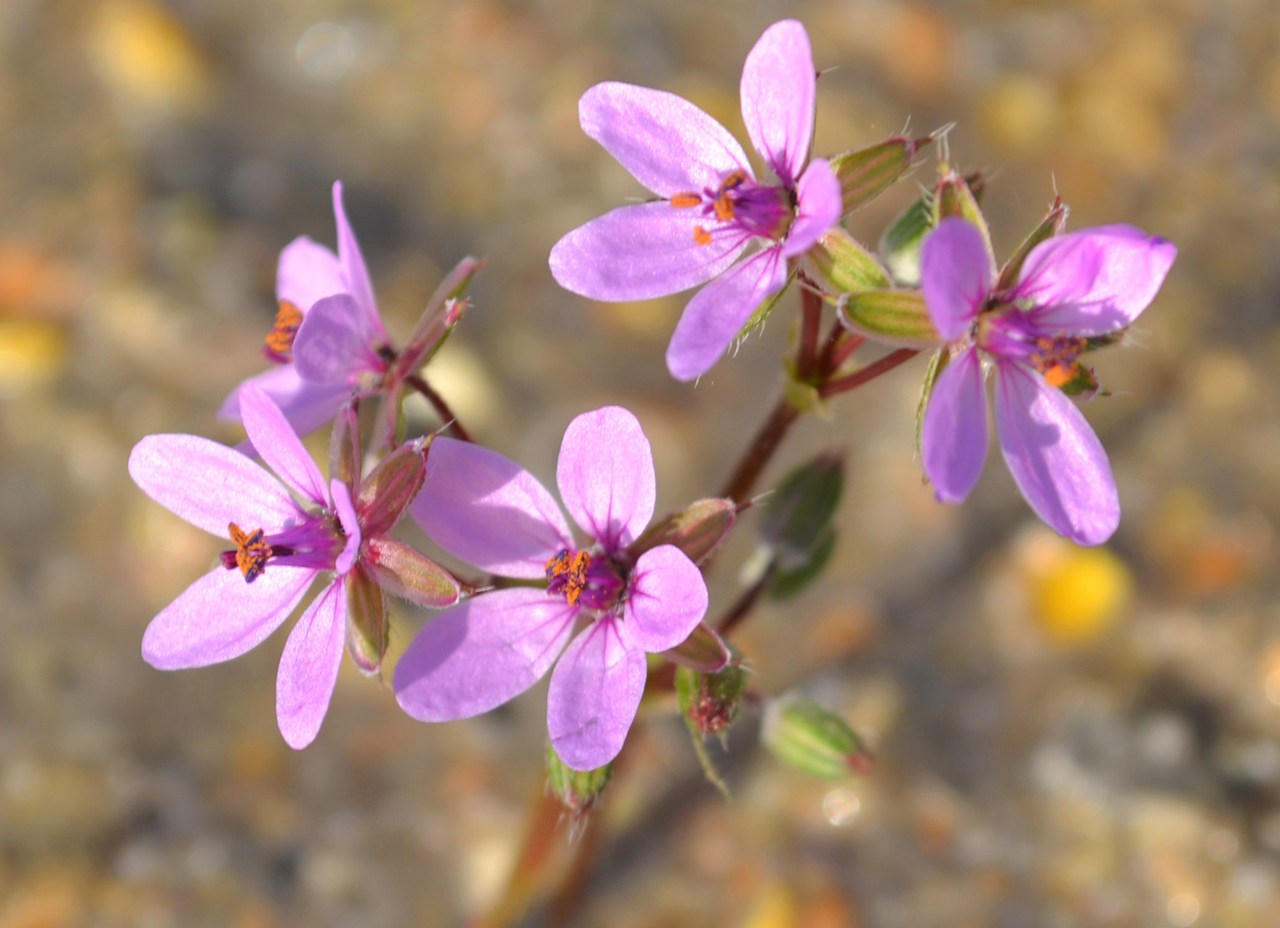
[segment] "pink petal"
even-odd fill
[[[334,181],[332,192],[338,242],[338,256],[342,277],[347,286],[343,290],[355,299],[361,319],[361,326],[364,330],[377,333],[386,341],[385,331],[378,315],[371,281],[355,235],[347,219],[343,202],[343,188],[340,181]]]
[[[995,279],[994,261],[979,230],[965,220],[957,217],[944,218],[925,239],[922,249],[922,287],[927,307],[940,334],[947,340],[955,340],[966,334],[989,293]]]
[[[784,242],[782,250],[784,257],[793,257],[805,253],[830,229],[839,222],[843,209],[842,189],[827,160],[817,159],[810,163],[798,185],[797,192],[797,214]]]
[[[204,438],[190,435],[150,435],[140,440],[131,452],[128,466],[130,475],[139,488],[156,502],[190,523],[220,538],[227,538],[229,522],[250,523],[271,533],[301,519],[301,511],[283,485],[259,464],[233,449]]]
[[[328,502],[325,482],[314,462],[281,412],[262,391],[250,387],[241,393],[240,407],[247,435],[255,450],[285,483],[298,493],[323,506]]]
[[[559,597],[549,596],[543,589],[517,588],[481,594],[439,614],[421,630],[395,667],[394,686],[398,702],[407,714],[422,721],[447,721],[473,716],[490,710],[521,694],[541,678],[560,654],[569,639],[578,610]]]
[[[730,346],[752,314],[764,301],[783,287],[787,276],[787,264],[778,247],[771,247],[753,255],[716,278],[691,299],[679,321],[667,350],[667,364],[672,376],[687,381],[699,377],[713,366]]]
[[[1036,324],[1045,330],[1081,336],[1111,333],[1131,324],[1154,299],[1174,261],[1177,249],[1172,243],[1129,225],[1113,225],[1083,230],[1047,240],[1032,250],[1023,268],[1017,292],[1033,299],[1038,307],[1032,311]]]
[[[316,571],[310,569],[270,566],[252,583],[246,583],[239,571],[218,566],[191,585],[151,621],[144,634],[141,656],[154,667],[166,670],[200,667],[222,662],[242,655],[261,642],[286,620],[314,579]]]
[[[989,445],[986,396],[981,361],[977,350],[970,348],[953,358],[935,382],[924,416],[921,439],[922,462],[926,475],[934,487],[937,497],[944,502],[955,503],[963,501],[977,483],[983,468]]]
[[[646,675],[646,660],[643,651],[627,647],[613,618],[602,618],[586,629],[569,644],[552,675],[548,696],[548,730],[553,747],[567,766],[577,770],[591,770],[607,764],[617,756],[634,719],[643,693]]]
[[[1117,492],[1107,456],[1097,437],[1073,402],[1062,392],[1049,386],[1038,373],[1020,363],[1000,360],[997,367],[995,405],[997,432],[1005,460],[1020,490],[1035,512],[1056,531],[1084,546],[1105,542],[1117,529],[1120,513]]]
[[[571,517],[583,530],[602,543],[607,552],[619,551],[637,537],[649,523],[655,507],[656,484],[650,445],[635,415],[620,407],[606,407],[577,416],[568,426],[563,438],[557,469],[557,481],[563,502]]]
[[[685,641],[704,616],[708,606],[708,592],[701,572],[688,556],[673,545],[663,545],[645,552],[640,558],[632,574],[632,586],[625,605],[625,620],[618,626],[620,634],[635,648],[654,653],[671,649]]]
[[[336,293],[346,292],[347,286],[342,276],[338,258],[331,250],[302,235],[282,250],[279,258],[277,272],[277,299],[294,304],[304,315],[317,300]]]
[[[750,238],[746,235],[717,235],[707,245],[699,245],[694,239],[694,227],[707,222],[697,209],[677,209],[664,201],[620,207],[566,234],[553,248],[548,262],[553,276],[562,287],[589,298],[607,301],[641,300],[674,293],[705,283],[731,265]]]
[[[750,171],[749,162],[740,145],[720,123],[690,102],[672,93],[616,82],[595,85],[583,94],[579,106],[581,126],[586,134],[598,142],[644,186],[666,198],[681,192],[700,192],[705,188],[716,189],[726,175],[736,170]]]
[[[339,579],[329,585],[306,610],[290,634],[282,654],[277,677],[277,720],[282,736],[291,749],[302,750],[314,740],[326,714],[336,682],[345,645],[347,613],[346,594],[343,583]]]
[[[301,380],[293,363],[274,367],[241,383],[224,401],[218,412],[219,419],[241,421],[240,394],[251,385],[261,389],[283,413],[293,429],[300,435],[307,435],[332,419],[340,407],[351,396],[351,387],[347,384],[315,384]]]
[[[446,438],[436,438],[428,451],[426,479],[409,511],[430,538],[455,557],[494,575],[529,579],[545,577],[546,561],[563,548],[573,547],[572,535],[554,498],[535,477],[501,454],[474,444]]]
[[[785,185],[792,185],[800,175],[808,158],[815,115],[815,94],[816,76],[809,40],[803,25],[793,19],[776,23],[767,29],[747,56],[741,80],[741,98],[744,121],[753,145]]]
[[[350,571],[359,556],[362,540],[362,533],[348,487],[338,477],[330,480],[330,497],[342,528],[347,537],[347,541],[335,562],[335,568],[340,577]]]
[[[350,384],[361,372],[378,371],[383,367],[372,346],[377,334],[368,331],[355,299],[347,294],[337,294],[320,300],[312,306],[299,327],[293,346],[294,365],[300,377],[309,382],[328,385]]]

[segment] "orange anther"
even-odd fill
[[[700,204],[702,200],[701,195],[691,192],[683,192],[672,195],[669,199],[671,206],[678,208],[688,208],[696,206]]]
[[[272,546],[265,541],[263,528],[247,534],[233,521],[229,526],[230,537],[236,548],[235,555],[236,563],[246,582],[253,582],[263,571],[272,553]]]
[[[272,330],[267,334],[264,340],[267,350],[277,356],[286,357],[292,349],[293,342],[303,318],[303,314],[297,306],[286,300],[281,300]]]

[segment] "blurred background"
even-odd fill
[[[547,251],[563,232],[643,191],[577,127],[577,96],[605,78],[661,87],[692,99],[741,135],[737,91],[742,60],[765,26],[788,15],[806,22],[821,77],[816,152],[823,155],[951,122],[952,161],[991,178],[985,202],[999,253],[1008,254],[1059,192],[1072,207],[1071,228],[1128,221],[1176,241],[1181,254],[1160,296],[1125,345],[1097,357],[1107,397],[1085,404],[1111,455],[1125,512],[1106,549],[1078,551],[1038,525],[995,456],[973,498],[960,509],[935,504],[913,457],[913,416],[924,364],[918,359],[801,424],[764,480],[825,447],[849,452],[839,547],[823,581],[752,616],[739,637],[766,695],[798,686],[851,720],[877,748],[878,766],[867,778],[823,784],[781,767],[758,748],[759,713],[746,712],[717,757],[736,797],[730,805],[702,780],[681,722],[659,714],[633,731],[628,768],[607,795],[589,872],[559,908],[535,905],[525,924],[903,927],[1280,925],[1280,652],[1276,519],[1279,508],[1280,17],[1273,0],[1096,0],[1067,4],[1007,0],[602,2],[8,0],[0,6],[0,564],[0,926],[456,926],[498,901],[541,785],[545,685],[485,719],[428,728],[402,717],[388,689],[345,666],[322,734],[305,753],[290,752],[274,726],[275,669],[284,634],[224,667],[162,674],[141,662],[139,640],[148,620],[210,564],[218,544],[143,497],[126,476],[128,450],[143,434],[175,431],[240,440],[213,412],[235,383],[264,366],[257,349],[273,318],[276,255],[297,234],[334,244],[329,185],[340,177],[390,331],[403,340],[441,275],[465,254],[486,257],[469,316],[428,373],[475,435],[551,481],[560,434],[573,414],[610,402],[633,408],[655,446],[661,511],[714,492],[776,396],[794,302],[695,387],[668,378],[662,353],[686,296],[634,305],[598,306],[559,290],[546,269]],[[851,217],[850,231],[869,243],[933,176],[932,151],[910,179]],[[712,615],[732,602],[754,524],[750,517],[714,567]],[[394,649],[401,649],[425,617],[397,610]]]

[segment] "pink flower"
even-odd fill
[[[1176,256],[1175,245],[1130,226],[1112,224],[1047,239],[1031,251],[1013,288],[997,293],[995,263],[979,230],[963,219],[947,218],[926,238],[922,251],[922,289],[935,326],[950,344],[951,360],[934,384],[922,426],[923,467],[940,500],[960,503],[973,488],[981,473],[989,444],[983,361],[995,372],[995,421],[1003,456],[1021,492],[1036,513],[1056,531],[1083,545],[1101,544],[1118,526],[1120,512],[1116,488],[1105,450],[1077,408],[1057,386],[1074,379],[1089,338],[1114,333],[1130,325],[1153,300]]]
[[[277,295],[280,305],[274,329],[267,335],[264,354],[278,366],[246,380],[229,395],[218,412],[223,419],[241,419],[241,396],[252,384],[265,392],[283,413],[296,432],[306,435],[328,422],[354,392],[366,395],[376,388],[389,367],[389,338],[379,316],[368,271],[343,206],[341,181],[333,184],[333,204],[338,236],[338,254],[302,235],[282,250],[277,270]]]
[[[815,109],[815,72],[807,34],[801,23],[787,19],[768,28],[746,58],[741,83],[742,114],[753,145],[775,175],[778,183],[757,180],[741,147],[723,126],[689,101],[666,92],[619,83],[603,83],[590,88],[580,100],[581,127],[661,200],[619,208],[569,233],[551,250],[550,265],[553,276],[565,288],[593,299],[616,301],[647,299],[707,284],[687,305],[666,353],[669,371],[680,380],[692,380],[710,369],[733,341],[755,310],[786,285],[789,261],[803,254],[839,219],[842,208],[840,184],[825,160],[809,160]]]
[[[527,580],[547,577],[546,588],[514,587],[481,594],[444,612],[422,630],[396,666],[393,685],[403,710],[422,721],[446,721],[473,716],[497,707],[529,688],[554,665],[548,700],[548,727],[552,744],[564,763],[577,770],[602,767],[619,753],[642,697],[646,675],[646,652],[666,651],[684,641],[705,614],[709,597],[699,569],[674,545],[657,546],[634,560],[626,550],[650,522],[655,502],[655,481],[650,446],[634,416],[622,408],[608,407],[576,417],[565,432],[556,477],[565,507],[589,540],[577,544],[551,494],[530,474],[502,455],[475,445],[441,438],[433,446],[426,483],[410,510],[427,533],[447,551],[491,574]]]
[[[417,487],[392,478],[412,472],[412,458],[418,459],[418,486],[425,471],[425,444],[407,445],[390,470],[376,469],[357,493],[338,478],[326,483],[282,413],[261,390],[251,385],[240,394],[240,410],[252,446],[280,479],[243,454],[205,438],[189,435],[151,435],[138,442],[129,459],[130,476],[148,496],[185,520],[221,538],[230,537],[233,548],[222,553],[220,564],[193,584],[151,621],[144,635],[141,654],[148,663],[163,670],[206,666],[235,658],[259,644],[288,618],[317,577],[325,574],[328,581],[290,633],[281,660],[277,682],[277,719],[285,742],[299,750],[313,741],[326,714],[349,632],[354,656],[369,671],[365,654],[356,652],[360,629],[350,627],[349,594],[354,584],[362,595],[350,599],[380,603],[383,577],[393,565],[397,575],[407,575],[405,546],[383,536],[403,512]],[[450,577],[430,605],[441,606],[457,601],[458,587]],[[420,572],[425,559],[418,555],[412,566]]]

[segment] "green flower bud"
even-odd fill
[[[412,374],[435,354],[460,321],[468,305],[467,301],[462,298],[472,279],[483,266],[483,261],[467,256],[443,280],[429,300],[396,364],[395,379],[399,381]]]
[[[746,689],[747,672],[739,661],[733,661],[718,672],[706,673],[683,667],[676,668],[675,685],[678,705],[691,731],[704,738],[710,735],[722,735],[729,727],[736,717],[742,697]]]
[[[843,300],[840,306],[843,318],[848,327],[874,340],[897,347],[924,348],[937,346],[942,340],[934,325],[921,292],[917,290],[874,290],[852,295]]]
[[[912,165],[919,150],[936,139],[945,129],[918,139],[911,139],[904,136],[894,136],[874,145],[862,149],[846,152],[830,159],[829,163],[841,185],[843,204],[842,215],[846,215],[877,196],[900,178]]]
[[[761,541],[770,549],[776,566],[784,571],[797,569],[806,563],[823,540],[841,498],[844,480],[842,455],[832,452],[826,452],[791,471],[764,501],[760,527]]]
[[[549,741],[546,746],[547,789],[558,798],[573,820],[578,821],[584,819],[603,793],[611,777],[612,763],[589,771],[578,771],[569,767],[562,761]]]
[[[873,756],[859,736],[840,718],[803,695],[791,694],[769,703],[765,711],[762,734],[762,741],[774,755],[787,764],[815,776],[826,779],[841,779],[852,773],[867,774],[873,765]]]
[[[846,294],[886,288],[892,285],[889,275],[872,254],[842,228],[837,226],[827,231],[806,254],[817,274],[824,278],[836,293]]]
[[[981,233],[989,255],[993,253],[988,225],[979,206],[979,186],[977,191],[970,183],[970,178],[963,177],[945,162],[939,165],[939,178],[933,198],[932,226],[936,226],[944,218],[955,216],[963,218],[975,226]],[[975,175],[974,179],[980,186],[981,178]]]
[[[385,457],[362,482],[355,503],[364,533],[369,536],[382,535],[388,532],[401,518],[425,481],[427,453],[435,435],[419,439],[401,445]]]

